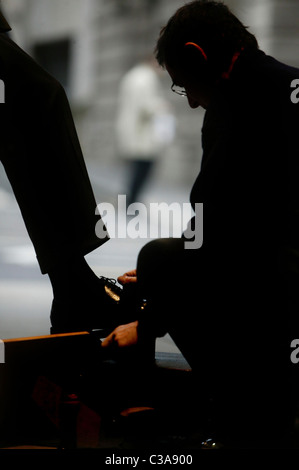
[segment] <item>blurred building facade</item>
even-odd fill
[[[121,78],[127,70],[146,54],[153,51],[160,29],[176,9],[185,3],[181,0],[2,0],[1,7],[12,27],[11,37],[44,67],[61,81],[69,96],[85,158],[104,165],[117,164],[118,157],[115,148],[115,124],[117,105],[117,92]],[[297,0],[227,0],[227,4],[257,37],[261,48],[266,52],[285,62],[299,67],[299,5]],[[177,132],[174,142],[168,150],[161,167],[160,178],[175,184],[192,182],[200,163],[201,151],[201,127],[203,112],[199,110],[190,110],[186,101],[170,92],[170,81],[166,73],[162,77],[165,94],[172,104],[177,120]]]

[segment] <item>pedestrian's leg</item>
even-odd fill
[[[133,160],[131,166],[131,178],[129,188],[129,192],[127,204],[128,205],[135,202],[139,202],[138,198],[152,170],[154,164],[153,160]]]

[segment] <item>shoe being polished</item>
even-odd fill
[[[118,325],[137,320],[134,317],[134,309],[131,310],[131,319],[127,307],[127,302],[123,301],[124,297],[123,289],[116,284],[116,280],[101,276],[90,286],[88,294],[83,299],[76,297],[76,291],[71,299],[53,299],[50,316],[51,324],[51,334],[55,334],[82,331],[90,331],[96,329],[112,330]]]

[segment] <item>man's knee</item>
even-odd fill
[[[148,266],[152,264],[156,264],[158,261],[160,266],[164,263],[170,263],[174,260],[178,258],[183,249],[183,240],[176,238],[163,238],[149,241],[141,250],[138,256],[137,269],[141,268],[145,265]]]

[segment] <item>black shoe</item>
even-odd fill
[[[84,297],[81,295],[76,297],[76,291],[71,299],[53,299],[50,317],[51,323],[51,334],[55,334],[80,331],[90,331],[95,329],[100,330],[112,331],[117,325],[128,323],[136,320],[136,315],[134,307],[130,310],[128,302],[122,302],[123,294],[123,289],[117,285],[115,279],[111,279],[101,276],[91,283]]]

